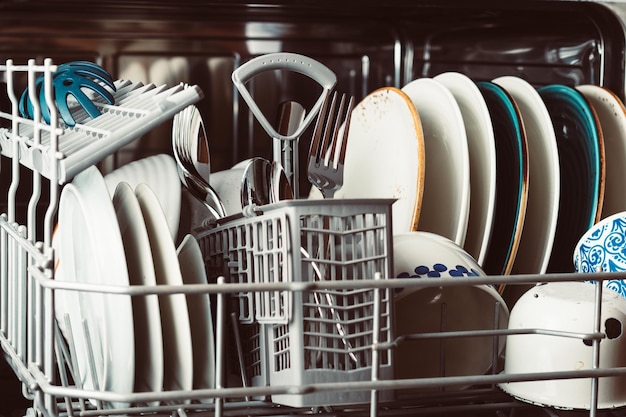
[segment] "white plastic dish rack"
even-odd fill
[[[467,337],[486,337],[494,341],[494,352],[498,352],[498,340],[508,335],[541,333],[543,329],[489,329],[410,335],[393,335],[393,298],[388,296],[394,289],[412,287],[533,284],[540,282],[579,281],[583,277],[573,274],[447,278],[434,280],[384,279],[392,262],[391,239],[369,252],[372,243],[379,244],[390,223],[369,219],[352,223],[336,236],[345,243],[363,242],[359,250],[337,252],[341,255],[359,253],[359,265],[367,265],[363,279],[310,280],[324,261],[338,272],[353,267],[352,259],[315,258],[326,251],[315,251],[313,243],[325,242],[330,233],[323,215],[310,212],[311,202],[262,208],[247,218],[230,217],[197,232],[209,267],[225,266],[224,276],[210,276],[217,284],[149,287],[144,286],[118,287],[54,281],[51,235],[61,187],[80,172],[202,97],[202,91],[192,86],[160,87],[117,81],[116,106],[100,106],[104,115],[93,120],[80,119],[73,129],[61,124],[53,110],[51,125],[19,117],[14,81],[16,77],[28,77],[30,87],[38,74],[45,74],[45,88],[50,90],[50,74],[57,68],[48,60],[41,66],[31,60],[27,65],[14,65],[10,60],[0,67],[0,76],[7,84],[13,111],[0,114],[0,121],[11,124],[0,128],[2,175],[11,175],[11,184],[7,193],[7,212],[0,215],[0,344],[4,357],[21,383],[24,396],[33,402],[27,414],[50,417],[63,416],[139,415],[183,417],[193,412],[199,415],[350,415],[354,416],[435,415],[557,415],[557,410],[537,407],[513,399],[497,387],[504,382],[590,378],[590,417],[605,411],[597,409],[598,379],[609,376],[626,376],[626,368],[601,369],[597,359],[588,370],[503,375],[500,364],[505,359],[495,354],[492,369],[488,374],[426,378],[395,379],[389,371],[394,347],[411,339],[451,339]],[[215,389],[125,393],[82,389],[71,382],[71,350],[55,322],[55,291],[59,289],[133,295],[210,294],[217,300]],[[284,368],[296,367],[301,376],[312,370],[305,360],[296,363],[284,355],[274,362],[265,357],[276,350],[266,340],[281,340],[280,346],[313,348],[333,345],[323,363],[333,364],[317,377],[296,379],[280,375]],[[239,236],[254,236],[274,214],[281,218],[269,228],[274,232],[282,230],[283,239],[262,241],[276,244],[281,252],[272,252],[270,247],[246,248],[227,237],[231,231],[243,230]],[[299,266],[288,275],[236,275],[234,253],[257,255],[272,273],[285,269],[280,262]],[[16,222],[16,190],[20,185],[19,171],[22,166],[33,171],[32,191],[24,224]],[[352,392],[368,393],[347,406],[311,406],[296,398],[313,394],[329,398]],[[598,353],[603,335],[599,313],[593,327],[586,334],[550,333],[557,337],[574,337],[590,340]],[[327,379],[328,371],[348,371],[355,354],[366,362],[358,378]],[[364,335],[352,335],[352,321],[333,321],[335,312],[353,316],[365,313]],[[251,336],[256,345],[242,353],[237,329],[252,328]],[[260,374],[243,356],[259,351],[260,366],[274,367]],[[241,316],[226,314],[231,299],[246,301]],[[409,389],[430,388],[429,393],[402,398],[393,394]],[[40,196],[42,177],[49,179],[50,195],[43,202]],[[362,211],[356,204],[343,214],[351,219],[360,218]],[[365,300],[366,310],[343,304],[342,297],[348,301]],[[596,285],[596,312],[601,310],[602,285]],[[267,399],[290,398],[296,406],[284,406]],[[346,350],[347,340],[359,342],[358,350]],[[297,229],[306,239],[284,238]],[[601,282],[607,275],[599,273],[584,276]],[[233,378],[237,370],[227,368],[238,361],[241,374]],[[301,214],[312,223],[293,223]],[[46,210],[42,221],[37,216],[38,206]],[[126,407],[111,409],[111,403],[126,403]],[[626,272],[610,276],[626,280]],[[282,236],[264,231],[261,237]],[[285,333],[295,341],[283,343]],[[229,350],[231,337],[238,349]],[[306,345],[304,334],[316,343]],[[337,214],[330,201],[326,208]],[[307,323],[303,312],[312,312]],[[218,239],[226,246],[215,246]],[[613,415],[624,415],[623,408]],[[324,210],[323,204],[313,210]]]

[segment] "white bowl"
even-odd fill
[[[620,212],[605,218],[587,230],[577,243],[573,253],[573,261],[576,271],[581,273],[608,272],[626,271],[626,212]],[[605,287],[615,291],[626,297],[626,280],[603,280]]]
[[[595,289],[593,284],[578,282],[555,282],[535,286],[522,295],[512,309],[509,321],[509,329],[541,329],[592,334],[594,327],[594,305]],[[588,370],[592,368],[593,350],[591,343],[576,338],[537,334],[509,335],[506,344],[504,372],[508,374]],[[589,409],[591,396],[591,378],[576,378],[504,383],[499,385],[503,390],[518,399],[538,405],[555,407],[561,409]],[[600,341],[600,368],[626,367],[626,337],[622,333],[626,324],[626,300],[614,291],[604,290],[602,299],[601,330],[608,336]],[[612,408],[626,405],[626,376],[614,377],[599,378],[598,408]]]
[[[395,336],[420,333],[447,331],[481,330],[507,327],[509,311],[503,299],[493,287],[486,285],[464,286],[410,287],[397,291],[395,299]],[[496,357],[504,350],[505,337],[498,338],[498,350],[494,353],[494,339],[490,337],[465,337],[449,339],[431,339],[415,341],[403,341],[394,352],[395,378],[422,378],[430,377],[480,375],[489,371]],[[432,233],[419,231],[393,236],[394,276],[432,279],[437,277],[474,276],[485,275],[481,268],[469,254],[449,239]]]

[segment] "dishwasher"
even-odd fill
[[[307,175],[308,153],[333,90],[353,98],[351,130],[367,135],[378,105],[408,96],[406,86],[415,80],[442,80],[442,74],[461,74],[487,92],[492,81],[516,78],[547,94],[549,86],[600,86],[618,102],[626,99],[626,3],[615,1],[464,1],[389,0],[385,2],[309,0],[283,1],[102,0],[98,2],[0,0],[0,308],[0,416],[298,416],[302,415],[359,416],[453,415],[486,416],[626,416],[626,362],[621,320],[620,301],[601,282],[626,279],[626,272],[580,274],[572,263],[572,248],[555,240],[550,261],[537,272],[514,265],[490,265],[489,255],[479,255],[486,274],[464,270],[460,277],[414,280],[393,270],[404,260],[396,248],[405,242],[395,196],[319,198]],[[513,327],[513,311],[542,300],[556,287],[597,279],[568,301],[589,309],[577,330],[545,330],[550,317],[533,315],[532,308]],[[239,191],[239,183],[227,183],[215,194],[213,179],[259,160],[269,162],[261,170],[278,175],[269,192],[246,176],[250,203],[227,212],[225,196]],[[138,212],[152,250],[151,282],[142,264],[141,248],[117,245],[120,238],[106,220],[111,215],[135,233]],[[619,169],[608,167],[615,158],[603,144],[599,163],[607,173],[598,186],[593,224],[610,214],[600,211],[614,203],[608,193],[623,184]],[[456,329],[454,321],[471,309],[468,287],[489,295],[487,320]],[[203,138],[209,146],[184,157],[210,172],[211,185],[202,189],[182,168],[179,140],[199,148]],[[137,186],[130,199],[114,176],[126,172],[152,182],[153,188]],[[433,316],[401,298],[415,289],[434,296],[420,302],[438,306]],[[364,166],[397,157],[382,144],[378,154],[352,157]],[[554,368],[550,365],[583,349],[586,357],[571,368]],[[542,344],[561,346],[555,357],[523,356]],[[158,196],[165,211],[175,205],[173,221],[146,207]],[[447,165],[451,173],[456,161],[431,158],[427,155],[415,165]],[[392,121],[379,135],[391,141],[403,125]],[[557,107],[564,133],[576,117]],[[451,249],[434,239],[423,250],[444,252]],[[376,183],[365,170],[350,184]],[[579,178],[585,163],[559,175]],[[412,327],[403,323],[429,319],[434,327]],[[426,185],[420,220],[428,213],[426,193],[437,193]],[[512,348],[522,335],[532,341],[515,352]],[[491,236],[505,226],[496,212]],[[73,85],[84,74],[100,82]],[[462,294],[448,305],[441,294]],[[442,212],[451,202],[442,200],[433,210]],[[495,127],[506,115],[492,112]],[[536,176],[529,186],[553,180]],[[549,226],[569,228],[568,218]],[[64,84],[54,83],[63,74],[71,73]],[[184,122],[196,133],[180,133]],[[98,104],[91,114],[84,100]],[[425,107],[437,99],[424,94]],[[112,198],[98,201],[97,190]],[[531,203],[523,202],[529,220]],[[181,266],[173,273],[169,260]]]

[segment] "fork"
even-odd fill
[[[351,114],[354,106],[354,100],[352,96],[346,101],[346,94],[342,94],[338,109],[336,111],[337,92],[333,92],[329,110],[328,109],[330,94],[327,94],[317,119],[309,152],[307,172],[309,181],[321,192],[324,198],[333,198],[335,193],[343,184],[344,165]],[[340,130],[343,125],[343,131]]]
[[[354,106],[354,98],[350,97],[346,104],[346,95],[342,94],[338,109],[336,109],[337,97],[337,92],[332,93],[332,99],[329,91],[326,96],[319,113],[314,130],[312,141],[310,146],[307,171],[308,178],[312,185],[319,189],[325,199],[334,197],[335,191],[343,186],[343,176],[348,134],[352,110]],[[354,352],[343,325],[341,316],[335,307],[336,303],[334,296],[325,291],[324,296],[329,307],[329,311],[344,345],[348,350],[349,357],[358,367],[359,361]],[[325,276],[325,267],[320,268],[315,262],[311,262],[315,275],[316,280],[323,281]],[[317,292],[313,292],[314,301],[318,306],[318,313],[322,319],[327,315],[322,307],[322,302]],[[329,219],[325,217],[323,227],[326,231],[331,229]],[[305,249],[301,248],[302,255],[306,258],[310,258]],[[323,258],[321,245],[318,250],[318,258]],[[327,246],[327,252],[331,248],[330,241]]]

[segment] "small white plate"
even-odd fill
[[[100,171],[93,165],[75,176],[73,180],[63,188],[60,198],[58,227],[55,238],[58,249],[57,264],[62,272],[57,279],[71,282],[128,287],[129,281],[122,238],[111,199]],[[78,367],[78,381],[84,389],[96,389],[121,393],[133,392],[135,377],[135,341],[131,297],[127,295],[92,292],[78,292],[73,295],[69,291],[58,301],[78,302],[80,310],[72,306],[60,307],[57,311],[65,311],[69,314]],[[86,344],[86,335],[83,331],[83,320],[88,328],[91,345]],[[93,374],[89,365],[89,356],[93,357]],[[123,407],[127,404],[111,403],[111,407]],[[93,383],[93,376],[97,382],[97,388]]]
[[[554,128],[546,106],[534,87],[523,79],[512,76],[503,76],[492,81],[503,88],[512,96],[520,111],[526,135],[528,149],[529,181],[526,213],[519,248],[511,272],[515,274],[542,274],[546,272],[552,250],[558,216],[560,196],[560,174],[558,150]]]
[[[172,294],[160,297],[161,316],[164,346],[164,390],[192,390],[193,372],[192,342],[189,318],[186,298],[184,294]],[[183,281],[174,243],[170,235],[166,219],[158,199],[155,194],[147,184],[138,184],[135,190],[136,195],[139,202],[149,238],[156,276],[157,285],[182,285]]]
[[[386,87],[377,90],[365,97],[353,110],[348,138],[344,167],[344,184],[335,194],[335,198],[395,198],[392,208],[394,234],[415,230],[419,221],[424,181],[424,144],[420,120],[413,104],[406,94],[394,87]]]
[[[193,389],[199,389],[215,388],[215,344],[211,305],[209,294],[187,295],[193,350],[193,360],[194,366]],[[200,247],[194,236],[187,234],[183,239],[177,251],[184,284],[208,284],[204,262]],[[210,399],[202,402],[214,402]]]
[[[153,295],[132,297],[136,344],[135,367],[135,390],[139,392],[160,392],[163,385],[163,340],[158,295]],[[156,277],[149,239],[140,206],[136,196],[131,186],[124,182],[120,182],[113,193],[113,203],[119,225],[125,252],[130,284],[135,285],[156,285]]]
[[[448,88],[458,103],[463,119],[466,132],[470,162],[470,198],[468,227],[464,247],[466,251],[476,259],[479,264],[483,264],[490,241],[495,207],[496,192],[496,157],[495,142],[491,118],[485,100],[473,80],[461,73],[449,72],[438,75],[433,78]]]
[[[449,238],[460,246],[464,245],[468,225],[470,196],[470,180],[469,153],[463,117],[455,99],[448,89],[439,82],[429,78],[420,78],[409,83],[401,89],[410,97],[418,112],[423,128],[425,148],[425,178],[422,208],[417,230],[429,231]]]
[[[607,88],[594,85],[582,85],[575,88],[585,96],[593,107],[599,120],[605,149],[605,183],[603,204],[600,217],[601,219],[626,210],[626,194],[623,180],[626,176],[626,127],[626,109],[620,98]]]
[[[165,154],[159,154],[134,161],[126,164],[106,175],[105,179],[110,195],[113,195],[117,186],[121,182],[126,182],[134,189],[138,184],[143,183],[148,184],[157,196],[166,216],[168,226],[172,238],[176,238],[178,231],[181,212],[182,186],[177,171],[176,162],[172,156]]]

